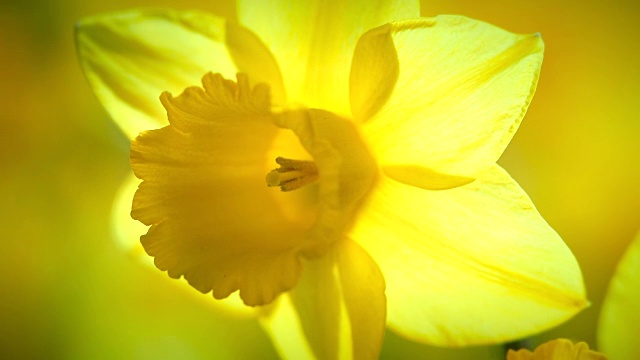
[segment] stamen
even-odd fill
[[[271,187],[279,186],[282,191],[289,191],[297,189],[305,185],[315,182],[318,178],[318,174],[317,167],[313,161],[294,160],[281,157],[277,157],[275,161],[280,167],[269,172],[266,176],[266,181],[268,186]]]

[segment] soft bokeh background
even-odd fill
[[[199,295],[176,290],[165,278],[120,251],[113,243],[108,220],[113,195],[128,171],[128,141],[109,120],[91,92],[78,66],[73,43],[73,23],[82,17],[96,13],[144,5],[200,8],[233,17],[235,13],[233,2],[185,0],[178,6],[169,1],[115,1],[11,0],[0,3],[0,131],[0,217],[4,234],[0,255],[0,358],[95,359],[134,359],[161,358],[200,359],[277,358],[273,348],[254,320],[231,318],[207,306],[208,298],[194,299]],[[531,344],[560,336],[589,342],[594,348],[598,314],[605,291],[618,259],[640,226],[640,3],[634,0],[607,2],[591,0],[556,1],[436,0],[423,1],[423,15],[456,13],[486,21],[518,33],[541,32],[547,48],[539,88],[523,125],[500,162],[524,187],[548,222],[561,234],[582,265],[592,306],[564,325],[529,340]],[[501,348],[485,347],[461,350],[434,349],[387,334],[382,358],[488,359],[501,358]]]

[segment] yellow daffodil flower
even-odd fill
[[[259,319],[285,357],[374,358],[379,352],[386,325],[412,340],[447,346],[494,343],[526,336],[567,320],[587,305],[581,274],[574,257],[553,229],[544,221],[519,185],[496,163],[523,118],[535,91],[542,61],[543,43],[539,35],[515,35],[491,25],[459,16],[419,17],[419,5],[412,1],[238,1],[239,23],[197,11],[137,10],[84,19],[77,28],[79,58],[98,97],[123,131],[131,138],[131,166],[141,182],[133,200],[132,217],[151,227],[140,240],[157,267],[175,278],[184,277],[195,289],[221,299],[237,291],[245,305],[260,306]]]
[[[517,351],[510,350],[507,354],[507,360],[605,360],[608,358],[605,355],[589,349],[589,346],[583,342],[578,343],[574,345],[572,342],[566,339],[558,339],[550,341],[539,346],[532,352],[525,349],[521,349]]]
[[[603,351],[613,360],[640,359],[640,346],[638,342],[640,331],[640,234],[639,232],[629,246],[619,263],[616,272],[611,281],[601,311],[598,329],[598,342]]]

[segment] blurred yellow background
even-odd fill
[[[175,290],[163,276],[121,252],[113,242],[109,226],[112,197],[128,171],[128,141],[111,122],[91,92],[78,64],[73,43],[73,23],[86,15],[144,5],[202,9],[235,18],[234,2],[185,0],[178,6],[169,1],[114,1],[10,0],[1,3],[0,62],[0,188],[3,237],[0,267],[0,358],[95,359],[134,359],[277,358],[275,351],[255,321],[230,318],[193,299],[195,295]],[[562,235],[582,266],[592,306],[566,324],[530,340],[534,343],[559,336],[594,343],[598,315],[606,287],[620,256],[640,225],[640,3],[634,0],[609,2],[587,1],[457,1],[435,0],[422,2],[424,16],[448,13],[460,14],[486,21],[517,33],[541,32],[546,45],[545,61],[536,95],[522,126],[500,162],[520,182],[548,222]],[[425,357],[491,359],[502,356],[499,347],[483,347],[461,350],[431,349],[388,333],[381,358],[419,359]]]

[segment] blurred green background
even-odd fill
[[[128,141],[110,121],[92,93],[78,65],[73,44],[73,23],[82,17],[106,11],[149,5],[202,9],[234,18],[234,2],[185,0],[178,6],[169,1],[113,1],[11,0],[1,2],[0,63],[0,187],[3,236],[0,266],[0,358],[93,359],[205,359],[278,358],[268,339],[254,320],[231,318],[207,306],[208,297],[176,290],[166,278],[115,247],[109,224],[111,203],[115,192],[128,172]],[[546,45],[545,61],[538,90],[523,124],[500,162],[523,186],[548,222],[560,233],[581,263],[592,306],[565,324],[533,339],[533,343],[560,336],[588,342],[594,347],[598,315],[608,282],[621,255],[640,225],[640,3],[634,0],[606,2],[593,1],[456,1],[423,1],[424,16],[451,13],[477,18],[519,33],[541,32]],[[433,349],[387,334],[381,358],[500,359],[501,348],[483,347],[460,350]]]

